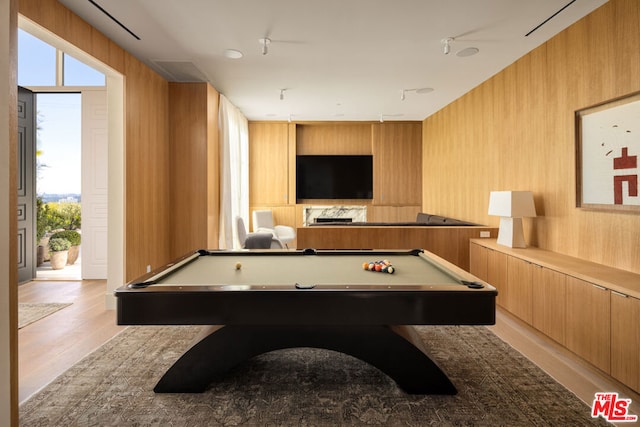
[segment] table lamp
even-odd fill
[[[514,248],[525,248],[526,244],[524,239],[522,221],[522,217],[535,217],[536,214],[532,191],[491,191],[490,196],[488,215],[501,216],[497,243],[506,246]]]

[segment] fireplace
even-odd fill
[[[366,206],[345,206],[340,205],[336,206],[305,206],[303,209],[303,225],[306,226],[313,223],[326,222],[366,222],[367,218],[367,210]]]

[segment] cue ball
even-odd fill
[[[240,270],[242,266],[243,265],[239,262],[236,262],[235,267],[236,270]]]

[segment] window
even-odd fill
[[[56,50],[55,48],[22,30],[19,30],[18,45],[18,84],[21,86],[56,86]]]
[[[106,76],[71,56],[42,41],[23,30],[19,29],[18,38],[18,85],[26,87],[33,86],[41,87],[70,86],[78,87],[91,86],[105,86]],[[57,62],[62,61],[61,67]],[[62,71],[59,76],[57,70]]]
[[[99,72],[67,54],[63,54],[63,86],[105,86],[105,75]]]

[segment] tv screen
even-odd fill
[[[297,155],[296,169],[297,199],[373,199],[373,157],[369,155]]]

